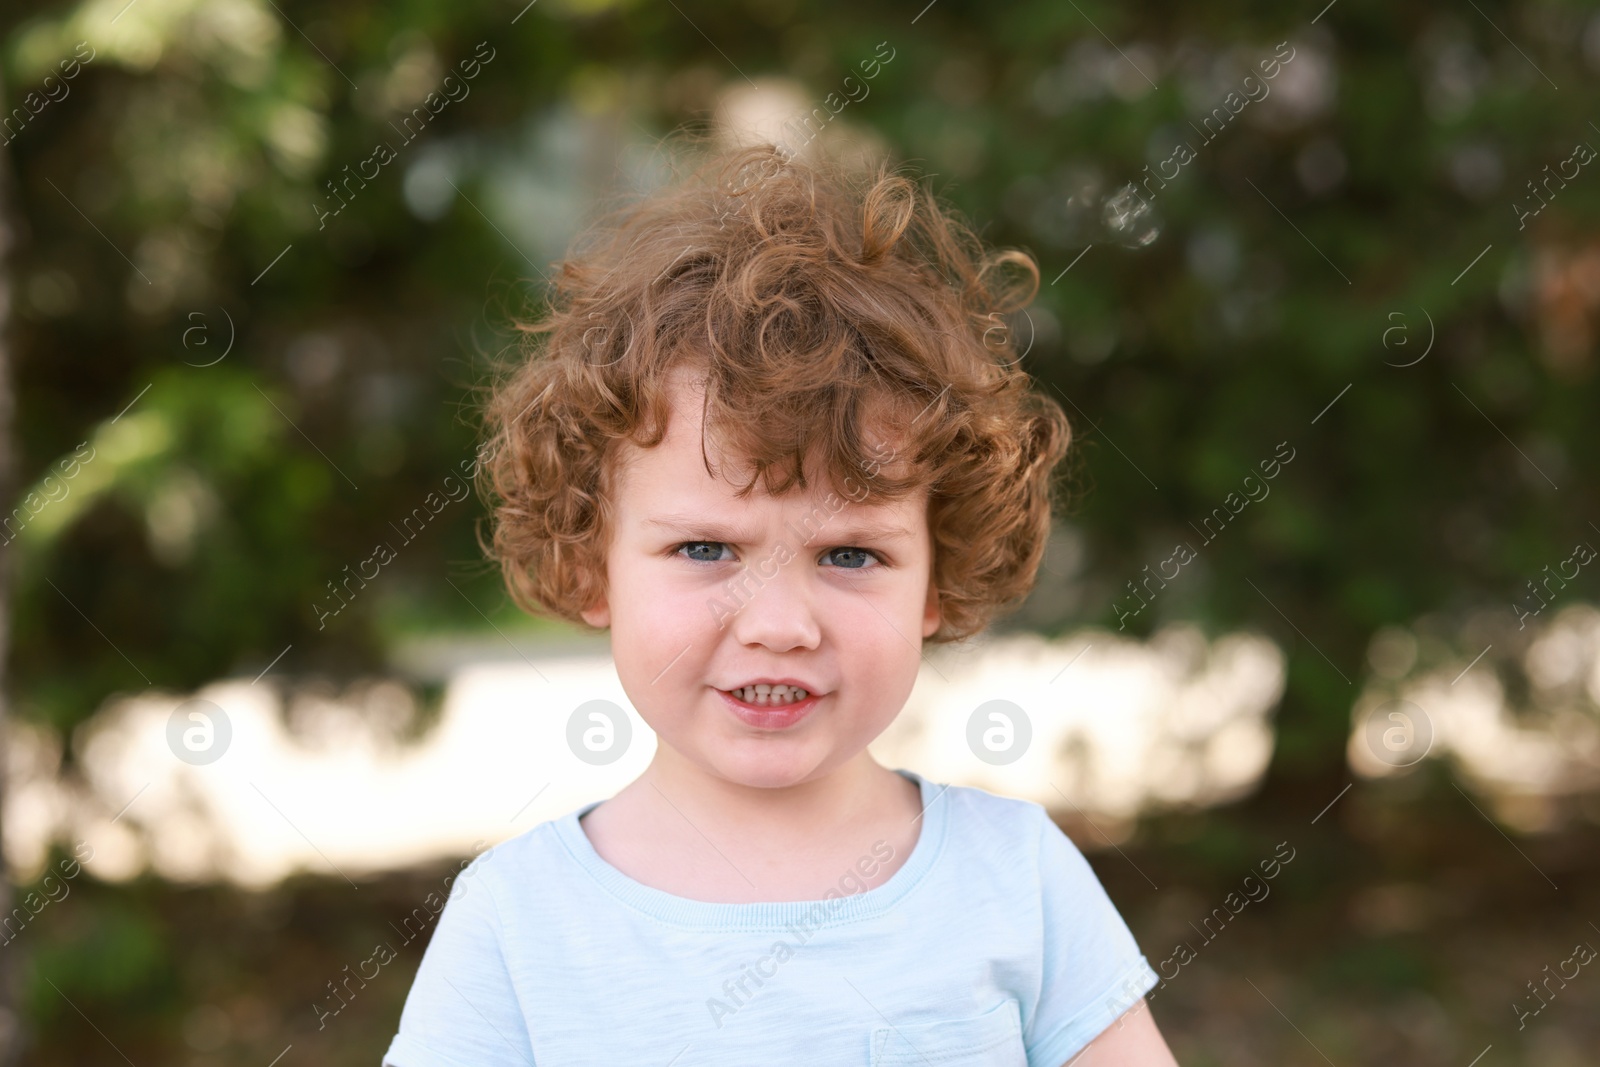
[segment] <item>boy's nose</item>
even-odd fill
[[[762,579],[756,570],[747,571],[739,597],[740,605],[728,624],[735,638],[742,644],[759,644],[775,652],[782,652],[797,648],[815,649],[820,642],[820,623],[815,613],[810,576],[804,573],[803,556],[797,556],[780,566],[767,579]]]

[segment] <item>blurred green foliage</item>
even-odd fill
[[[1012,324],[1043,389],[1064,398],[1080,434],[1078,529],[1089,551],[1069,595],[1034,604],[1014,624],[1050,630],[1119,620],[1114,601],[1179,540],[1202,546],[1200,560],[1130,623],[1137,634],[1175,618],[1266,628],[1292,650],[1279,760],[1335,775],[1367,641],[1378,627],[1503,603],[1586,529],[1590,489],[1574,476],[1595,461],[1592,305],[1579,342],[1552,352],[1536,286],[1542,256],[1593,241],[1600,185],[1576,179],[1528,231],[1513,226],[1521,184],[1590,131],[1584,105],[1600,48],[1583,6],[1335,8],[1315,26],[1266,4],[1214,10],[1027,3],[994,10],[943,0],[915,19],[885,3],[807,10],[776,0],[697,13],[648,4],[572,3],[299,7],[223,1],[13,10],[3,27],[7,98],[22,100],[80,40],[93,50],[69,91],[11,136],[21,247],[14,261],[23,482],[90,438],[108,443],[47,534],[21,537],[14,686],[21,715],[69,729],[115,691],[193,687],[224,673],[256,673],[289,645],[278,671],[347,674],[378,669],[398,633],[519,624],[473,541],[478,502],[452,508],[324,629],[312,605],[473,448],[472,400],[488,355],[509,344],[508,317],[537,307],[546,270],[600,190],[658,181],[653,140],[676,126],[706,122],[723,88],[776,77],[819,99],[882,40],[896,58],[824,136],[877,147],[925,174],[998,242],[1032,249],[1045,277],[1035,309]],[[1205,544],[1197,527],[1281,441],[1296,451],[1270,495]],[[1193,127],[1281,42],[1295,49],[1268,92],[1208,143]],[[1187,139],[1197,155],[1141,212],[1110,220],[1106,201]],[[491,57],[412,141],[394,125],[475,52]],[[381,139],[399,156],[368,183],[347,179]],[[1540,67],[1506,46],[1497,25],[1538,53]]]
[[[1532,232],[1511,226],[1519,182],[1583,137],[1595,48],[1582,6],[1514,6],[1489,13],[1534,46],[1558,93],[1478,15],[1448,8],[1335,9],[1318,27],[1264,4],[1224,10],[938,3],[915,21],[881,3],[818,12],[772,1],[695,15],[660,6],[573,3],[294,7],[227,2],[131,5],[112,25],[103,4],[48,8],[5,26],[7,94],[20,99],[81,39],[95,51],[66,96],[12,137],[23,230],[15,274],[23,471],[41,471],[126,409],[143,437],[103,451],[94,488],[53,506],[72,515],[46,538],[22,538],[15,687],[22,715],[67,729],[119,689],[192,687],[224,673],[256,672],[292,644],[278,670],[347,673],[378,669],[397,626],[481,628],[477,605],[508,626],[514,619],[472,540],[478,504],[454,507],[338,618],[319,630],[313,604],[473,448],[471,404],[484,356],[507,343],[507,316],[536,305],[546,269],[600,182],[646,185],[653,136],[705,120],[721,88],[781,76],[818,97],[883,39],[896,57],[829,135],[864,138],[925,172],[997,242],[1034,250],[1046,281],[1035,311],[1013,323],[1031,368],[1078,424],[1086,570],[1072,597],[1032,607],[1026,622],[1050,630],[1119,618],[1112,602],[1176,541],[1203,544],[1200,563],[1131,621],[1139,634],[1173,618],[1265,627],[1293,649],[1281,754],[1334,765],[1368,638],[1379,626],[1500,602],[1584,530],[1588,488],[1569,475],[1594,462],[1592,345],[1560,365],[1541,354],[1531,268],[1540,246],[1594,234],[1599,185],[1575,181]],[[1282,441],[1297,454],[1264,500],[1206,545],[1195,527]],[[1208,142],[1190,129],[1282,41],[1295,49],[1269,92]],[[1198,156],[1122,226],[1106,225],[1105,200],[1186,139]],[[413,142],[392,125],[464,58],[493,55]],[[370,183],[346,180],[379,139],[400,147]],[[1383,347],[1394,310],[1415,334],[1410,348]],[[1430,358],[1400,369],[1423,346],[1423,311],[1437,330]],[[471,604],[441,579],[471,574]],[[1491,175],[1463,179],[1465,150]],[[1487,243],[1484,262],[1452,281]]]

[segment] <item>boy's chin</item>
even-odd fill
[[[819,760],[818,753],[807,751],[807,747],[783,740],[756,739],[736,743],[734,750],[724,750],[711,757],[709,771],[729,783],[753,789],[782,789],[812,780],[824,773],[824,760]]]

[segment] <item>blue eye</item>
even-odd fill
[[[870,557],[877,561],[878,565],[882,566],[882,560],[874,553],[869,550],[857,547],[839,547],[828,550],[827,556],[836,553],[845,553],[862,562],[854,565],[844,565],[842,569],[856,570],[873,569],[866,567],[863,557]]]
[[[692,541],[682,543],[676,547],[675,551],[680,552],[686,548],[694,549],[707,546],[718,549],[725,548],[727,543],[711,541]],[[705,563],[711,563],[722,562],[716,558],[698,558],[692,556],[685,557],[694,562]]]

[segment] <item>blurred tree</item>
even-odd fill
[[[12,380],[11,317],[14,301],[11,271],[13,228],[11,209],[12,176],[8,158],[0,154],[0,503],[13,500],[15,489],[14,397]],[[7,810],[6,793],[9,778],[4,740],[11,716],[9,662],[13,554],[8,543],[0,546],[0,826]],[[0,955],[0,1067],[7,1067],[16,1062],[20,1020],[16,1010],[14,954]],[[14,896],[10,870],[4,851],[0,847],[0,916],[10,915]],[[8,112],[4,57],[0,55],[0,113]]]
[[[1333,11],[1315,27],[1264,4],[1216,12],[1021,4],[997,12],[947,0],[910,22],[884,3],[811,13],[754,1],[714,28],[668,6],[588,3],[304,7],[222,0],[158,5],[68,4],[5,26],[11,92],[26,95],[71,56],[86,56],[64,95],[9,136],[27,222],[17,254],[20,474],[40,479],[83,444],[96,457],[22,533],[16,690],[20,714],[67,731],[115,691],[191,687],[223,674],[274,670],[353,673],[380,668],[394,634],[423,626],[471,626],[506,607],[471,538],[475,504],[452,505],[411,545],[395,531],[472,451],[473,352],[502,343],[505,312],[535,297],[597,178],[652,182],[648,133],[708,116],[721,87],[786,74],[819,99],[874,51],[892,51],[867,98],[834,120],[822,139],[881,138],[987,227],[990,240],[1033,248],[1046,272],[1043,296],[1025,321],[1028,365],[1075,420],[1092,486],[1074,520],[1089,548],[1073,601],[1034,606],[1027,623],[1052,630],[1099,621],[1142,634],[1173,618],[1266,626],[1293,650],[1278,753],[1285,770],[1342,776],[1342,740],[1375,630],[1504,602],[1584,529],[1588,489],[1564,475],[1594,461],[1592,333],[1541,348],[1536,265],[1594,227],[1597,185],[1577,180],[1524,232],[1503,206],[1587,130],[1581,93],[1555,93],[1489,21],[1443,8]],[[1489,15],[1537,46],[1552,75],[1580,85],[1594,66],[1593,23],[1579,8],[1513,5]],[[399,557],[343,608],[337,589],[385,538]],[[1245,475],[1291,453],[1265,499],[1242,509]],[[1167,587],[1142,584],[1181,541],[1198,555]],[[470,598],[438,580],[443,561],[479,575]],[[1508,609],[1482,640],[1515,662]],[[428,97],[453,70],[462,98]]]

